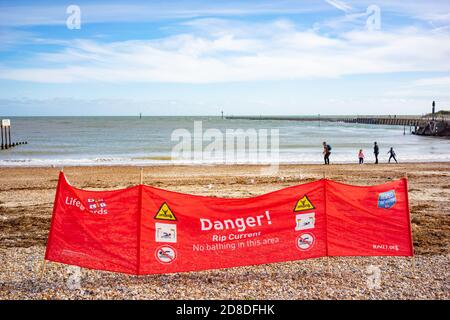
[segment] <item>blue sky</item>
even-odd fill
[[[380,1],[312,0],[282,1],[77,1],[70,1],[0,1],[0,116],[57,115],[134,115],[141,112],[145,115],[219,115],[222,109],[227,114],[284,114],[421,114],[429,111],[432,100],[437,100],[438,109],[450,109],[450,1]],[[67,9],[70,4],[80,8],[81,29],[69,29],[66,23],[69,16]]]

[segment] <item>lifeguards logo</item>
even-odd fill
[[[88,208],[91,213],[103,215],[109,214],[106,208],[107,207],[106,202],[102,199],[87,199],[88,204]]]
[[[87,209],[80,200],[76,198],[70,197],[66,197],[65,202],[66,205],[76,207],[81,211],[85,211],[86,210],[94,214],[104,215],[108,214],[106,202],[102,199],[87,199]]]
[[[89,205],[89,209],[92,210],[100,209],[101,208],[106,208],[106,204],[103,199],[88,199],[87,201]]]
[[[394,190],[393,190],[382,193],[380,193],[378,199],[378,208],[389,209],[393,207],[396,203],[396,195]]]

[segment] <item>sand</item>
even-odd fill
[[[138,277],[76,268],[49,262],[44,275],[41,279],[38,271],[44,253],[59,168],[0,168],[0,299],[181,299],[385,299],[450,299],[450,266],[448,254],[450,234],[450,163],[413,163],[408,164],[356,165],[282,165],[276,175],[265,175],[264,167],[247,165],[213,166],[170,166],[144,167],[144,183],[175,191],[202,195],[226,197],[247,197],[326,177],[334,180],[357,185],[373,185],[408,175],[413,235],[416,256],[414,270],[409,258],[392,257],[344,258],[324,258],[266,265],[167,275],[142,276]],[[139,183],[140,170],[136,167],[104,167],[68,167],[64,170],[70,182],[77,187],[93,190],[122,188]],[[379,267],[381,282],[370,286],[375,271]]]

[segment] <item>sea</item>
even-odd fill
[[[0,150],[0,166],[46,166],[129,165],[218,164],[273,163],[323,163],[322,142],[326,141],[332,148],[331,163],[358,163],[358,152],[361,148],[365,154],[366,164],[374,161],[373,144],[376,140],[380,147],[380,162],[387,162],[389,148],[393,146],[399,162],[441,162],[450,161],[450,139],[446,138],[416,136],[410,133],[410,127],[380,125],[352,124],[318,121],[305,122],[282,120],[255,120],[223,119],[219,117],[172,117],[11,117],[11,133],[13,142],[25,141],[29,143],[5,150]],[[248,142],[240,145],[228,142],[234,140],[227,135],[234,132],[236,139],[248,137],[249,132],[256,134],[258,145]],[[234,148],[237,150],[233,157],[227,158],[227,153]],[[215,151],[211,157],[211,144],[214,140]],[[261,150],[265,150],[267,156],[255,157],[255,154],[264,154]]]

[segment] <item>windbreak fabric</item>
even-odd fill
[[[364,187],[350,186],[325,179],[284,189],[256,197],[242,199],[205,197],[173,192],[142,185],[115,191],[86,191],[72,187],[61,172],[59,179],[46,253],[47,260],[95,269],[134,274],[150,274],[192,271],[280,262],[328,256],[413,256],[407,190],[407,180],[403,179],[378,186]]]

